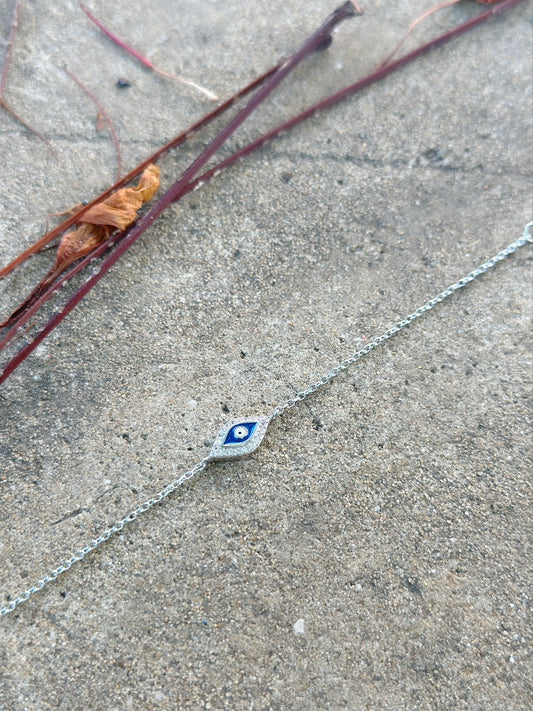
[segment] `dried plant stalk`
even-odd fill
[[[216,151],[287,75],[310,54],[315,50],[328,45],[332,29],[343,20],[360,12],[353,1],[348,1],[334,11],[318,30],[304,43],[300,49],[284,62],[266,80],[263,85],[249,102],[229,123],[207,147],[185,172],[181,177],[132,229],[127,230],[116,248],[102,263],[99,273],[103,275],[147,228],[178,196],[180,192]],[[10,360],[0,375],[0,382],[4,381],[13,370],[59,322],[55,318],[61,315],[61,320],[95,284],[96,273],[80,287],[59,313],[55,315],[15,357]],[[24,312],[11,328],[10,334],[19,327],[24,319]],[[91,259],[108,246],[104,244],[91,254]],[[53,292],[53,287],[49,287],[49,293]],[[3,344],[8,342],[5,336]]]

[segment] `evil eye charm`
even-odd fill
[[[256,417],[253,418],[233,420],[225,425],[219,432],[209,455],[209,460],[220,460],[238,458],[251,454],[259,445],[263,438],[271,418],[265,417]]]

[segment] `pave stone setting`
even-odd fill
[[[232,420],[224,425],[217,435],[207,460],[225,460],[239,458],[247,456],[257,449],[261,443],[265,434],[271,418],[264,416],[257,417],[245,417]]]

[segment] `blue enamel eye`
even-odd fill
[[[241,444],[250,439],[257,425],[257,422],[244,422],[235,425],[229,430],[223,443],[223,445],[230,445]]]

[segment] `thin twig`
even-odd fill
[[[117,135],[112,122],[109,116],[101,104],[85,85],[65,66],[64,70],[76,83],[94,103],[107,124],[111,132],[116,154],[117,162],[116,181],[120,181],[121,167],[121,157],[119,144]]]
[[[211,91],[188,79],[168,73],[156,67],[146,58],[111,32],[80,2],[80,6],[82,10],[92,23],[96,25],[108,38],[128,53],[134,57],[146,67],[152,71],[166,78],[171,79],[188,86],[202,93],[208,98],[213,101],[218,101],[218,96]]]
[[[57,159],[57,156],[50,142],[38,131],[31,126],[18,115],[6,102],[4,98],[4,94],[10,60],[15,37],[18,26],[18,20],[22,4],[22,0],[16,0],[10,30],[6,42],[6,50],[0,76],[0,107],[10,114],[14,119],[48,146],[48,147]]]
[[[54,217],[58,217],[66,215],[72,215],[76,213],[83,207],[85,203],[80,202],[65,210],[53,213],[46,213],[46,232],[48,232],[50,218]],[[47,247],[43,247],[40,251],[42,252],[47,250],[53,248],[51,245]]]
[[[31,126],[24,120],[7,104],[2,97],[0,100],[0,106],[8,113],[19,123],[31,133],[35,135],[38,138],[44,143],[45,143],[56,159],[57,158],[57,154],[49,140],[42,134]]]

